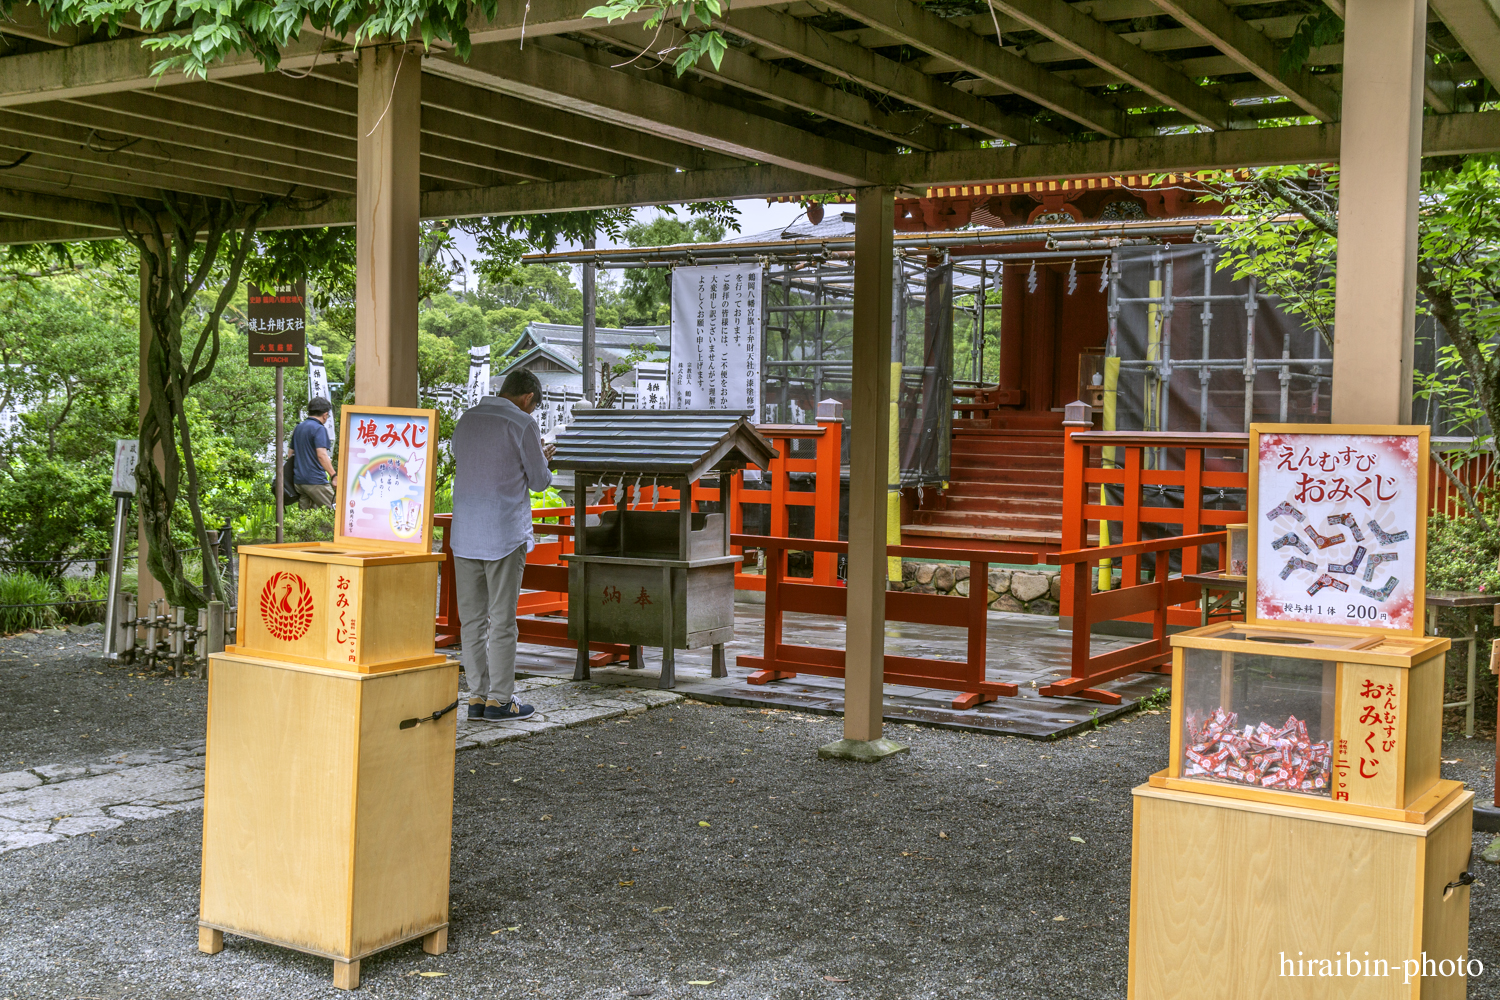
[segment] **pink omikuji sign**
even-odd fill
[[[1422,465],[1426,454],[1420,434],[1296,433],[1263,431],[1259,435],[1257,479],[1250,516],[1256,530],[1256,618],[1263,621],[1369,626],[1410,632],[1418,630],[1416,590],[1424,576],[1421,572]]]

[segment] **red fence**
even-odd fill
[[[887,555],[919,555],[929,559],[963,560],[969,563],[971,587],[967,598],[894,591],[885,596],[885,620],[964,628],[967,632],[967,655],[963,661],[888,655],[884,656],[884,682],[960,692],[952,707],[962,710],[1004,696],[1016,696],[1017,685],[986,681],[988,563],[1035,564],[1039,558],[1035,553],[966,549],[956,550],[888,545]],[[847,542],[767,536],[732,535],[732,543],[766,551],[764,643],[762,656],[738,656],[737,664],[755,669],[748,683],[763,684],[804,674],[844,678],[844,650],[787,643],[783,641],[783,612],[788,609],[803,613],[845,617],[847,608],[847,589],[841,584],[786,577],[787,551],[808,551],[833,555],[847,552]]]
[[[1199,586],[1169,574],[1170,553],[1181,550],[1185,566],[1188,553],[1204,545],[1221,543],[1227,536],[1225,532],[1209,532],[1046,555],[1047,563],[1071,569],[1073,620],[1070,676],[1038,690],[1044,696],[1076,696],[1116,705],[1123,699],[1117,694],[1097,689],[1093,686],[1140,671],[1157,670],[1170,662],[1171,652],[1167,637],[1168,618],[1171,607],[1199,599]],[[1151,581],[1092,594],[1089,573],[1077,568],[1102,557],[1127,560],[1127,566],[1136,566],[1144,555],[1152,557],[1154,564]],[[1148,640],[1095,656],[1091,652],[1092,623],[1098,621],[1138,618],[1149,617],[1153,634]],[[1132,569],[1130,579],[1137,579],[1138,571]]]
[[[1249,437],[1243,434],[1180,434],[1149,432],[1100,432],[1067,428],[1065,432],[1062,550],[1070,555],[1085,550],[1089,541],[1101,538],[1099,523],[1115,522],[1119,537],[1110,536],[1108,542],[1127,546],[1142,541],[1145,527],[1161,525],[1176,535],[1195,535],[1247,519],[1244,510],[1205,507],[1205,492],[1248,488],[1248,475],[1242,470]],[[1101,552],[1062,566],[1061,615],[1095,622],[1118,619],[1150,621],[1155,612],[1115,615],[1131,602],[1116,597],[1090,609],[1084,603],[1099,600],[1103,592],[1142,586],[1140,555],[1150,550],[1137,549],[1111,556]],[[1198,625],[1200,613],[1184,599],[1167,608],[1168,625]],[[1198,571],[1202,544],[1182,548],[1182,565],[1189,573]],[[1166,506],[1162,487],[1182,490],[1182,506]],[[1123,503],[1101,503],[1101,488],[1118,487]],[[1112,576],[1115,558],[1120,559],[1121,574],[1117,585]],[[1074,577],[1082,575],[1089,586],[1080,586]],[[1189,597],[1196,603],[1196,590]]]

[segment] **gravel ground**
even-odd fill
[[[206,709],[206,682],[195,679],[180,679],[136,673],[135,668],[108,662],[101,657],[102,626],[65,632],[29,633],[0,639],[0,771],[54,764],[84,764],[122,753],[161,748],[203,738]]]
[[[923,998],[1123,998],[1128,927],[1130,835],[1129,790],[1166,762],[1167,715],[1137,714],[1077,738],[1045,743],[902,726],[887,731],[913,751],[872,766],[816,759],[814,749],[840,736],[838,720],[805,714],[686,704],[462,753],[458,757],[449,954],[429,957],[411,943],[364,961],[362,992],[376,997],[542,997]],[[0,998],[297,998],[333,995],[330,962],[231,936],[217,957],[196,953],[199,813],[191,811],[0,857]],[[2,746],[31,748],[29,743],[62,744],[73,759],[84,732],[39,694],[46,715],[34,722],[6,704]],[[1497,963],[1497,971],[1471,983],[1470,998],[1500,998],[1500,904],[1488,885],[1473,894],[1473,955]],[[1489,787],[1493,744],[1459,739],[1446,745],[1446,775]],[[180,738],[194,682],[178,683],[165,698],[159,746]],[[109,739],[149,737],[147,716]],[[1500,886],[1500,871],[1479,861],[1481,882]],[[8,704],[22,693],[4,673]],[[44,663],[33,639],[27,662]],[[0,655],[14,661],[17,648],[7,641]]]

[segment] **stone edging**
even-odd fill
[[[1034,570],[1010,570],[991,568],[988,572],[988,608],[997,611],[1051,615],[1058,615],[1058,602],[1060,594],[1060,569],[1039,567]],[[970,568],[966,565],[909,561],[903,560],[902,582],[888,584],[889,589],[917,593],[940,594],[968,597],[971,592]]]

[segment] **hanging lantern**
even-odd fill
[[[824,207],[822,203],[816,202],[807,203],[806,210],[807,218],[812,225],[817,225],[821,223],[824,217]]]

